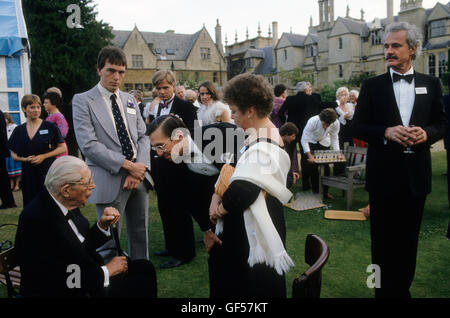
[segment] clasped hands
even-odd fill
[[[426,131],[419,127],[407,127],[400,125],[392,127],[388,127],[385,131],[384,137],[389,140],[398,143],[404,147],[409,147],[414,146],[418,144],[426,142],[428,138]]]
[[[222,218],[223,218],[223,216],[229,212],[225,210],[225,209],[222,204],[222,198],[218,194],[214,193],[212,197],[209,212],[210,219],[213,224],[217,224],[217,221]]]
[[[139,183],[143,181],[145,177],[145,173],[148,168],[149,167],[143,164],[144,163],[136,162],[135,163],[126,160],[126,165],[124,162],[124,168],[129,171],[127,172],[129,173],[126,178],[123,187],[126,190],[132,190],[137,188],[138,187]]]

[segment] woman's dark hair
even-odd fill
[[[175,115],[164,115],[156,118],[151,122],[147,129],[146,134],[148,136],[149,136],[154,132],[160,127],[161,127],[163,134],[168,137],[171,137],[173,131],[178,128],[183,128],[188,129],[182,120],[182,119]]]
[[[210,94],[211,98],[215,101],[219,100],[219,93],[217,88],[215,84],[209,81],[206,81],[199,85],[198,91],[201,87],[205,87],[208,91]]]
[[[280,97],[287,89],[287,87],[283,84],[277,84],[274,88],[274,93],[275,97]]]
[[[299,134],[299,130],[297,126],[291,122],[286,122],[288,123],[283,124],[279,129],[280,136],[292,135],[293,134],[297,135]]]
[[[325,122],[325,124],[329,125],[335,122],[338,116],[335,110],[331,108],[327,108],[323,110],[322,110],[319,115],[319,119],[324,122]]]
[[[105,66],[106,62],[109,62],[110,64],[122,66],[127,66],[126,57],[126,56],[122,49],[121,49],[117,47],[110,46],[106,46],[99,52],[97,60],[97,67],[100,71]]]
[[[227,83],[224,94],[224,100],[227,104],[236,106],[243,114],[246,110],[253,106],[256,112],[259,117],[267,117],[272,112],[274,96],[272,87],[263,76],[246,73],[236,76]]]
[[[58,93],[54,92],[45,92],[43,95],[42,100],[45,101],[45,99],[49,99],[51,104],[57,107],[58,109],[61,108],[62,104],[62,99],[60,95]]]

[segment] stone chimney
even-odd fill
[[[273,33],[272,39],[272,43],[273,47],[275,47],[278,41],[278,23],[277,21],[273,21],[272,24],[272,35]]]
[[[275,48],[277,44],[278,40],[278,23],[277,21],[273,21],[272,24],[272,48],[273,64],[273,68],[276,69],[277,69],[277,63],[276,52]]]
[[[394,21],[394,13],[393,0],[387,0],[387,22],[390,23]]]
[[[217,18],[217,23],[215,29],[215,37],[216,45],[220,52],[221,53],[223,54],[224,52],[223,48],[222,39],[221,27],[219,23],[219,21]]]

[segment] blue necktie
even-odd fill
[[[124,121],[118,106],[116,99],[116,95],[112,94],[110,98],[112,102],[112,110],[114,118],[116,129],[118,135],[122,150],[122,154],[126,157],[127,160],[133,160],[133,151],[130,139],[129,138]]]

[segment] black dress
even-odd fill
[[[247,181],[235,180],[230,184],[222,199],[223,206],[229,212],[223,219],[223,231],[219,236],[223,243],[222,247],[215,245],[210,255],[209,263],[214,262],[214,270],[210,270],[210,297],[261,297],[286,298],[286,284],[284,275],[279,275],[273,268],[263,264],[256,264],[251,268],[247,262],[249,255],[249,244],[244,222],[243,212],[258,198],[261,188]],[[267,208],[272,221],[284,245],[286,241],[286,230],[283,206],[279,200],[267,193],[266,198]]]
[[[29,138],[26,127],[26,123],[17,126],[13,132],[9,140],[9,148],[20,157],[25,157],[47,153],[54,150],[59,143],[63,143],[64,140],[56,124],[48,121],[42,121],[41,125],[32,139]],[[49,168],[55,159],[55,157],[45,159],[41,164],[36,165],[26,162],[22,162],[22,191],[24,208],[44,187],[45,177]]]

